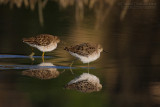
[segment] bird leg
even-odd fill
[[[28,56],[30,57],[33,62],[34,60],[33,56],[36,54],[33,52],[33,50],[34,50],[32,46],[32,53]]]
[[[72,74],[74,74],[72,70],[72,66],[75,60],[76,62],[77,58],[75,58],[70,65],[70,70]]]
[[[42,58],[43,63],[44,61],[44,53],[43,51]]]
[[[59,73],[63,74],[61,73],[65,72],[65,68],[64,70]]]
[[[42,62],[44,62],[44,57],[42,57]]]
[[[35,53],[33,52],[34,50],[32,46],[32,52],[29,56],[31,57],[34,56]]]
[[[44,57],[44,51],[42,54],[42,57]]]
[[[72,67],[72,66],[74,62],[74,59],[70,65],[70,70],[72,74],[74,74],[71,67]]]

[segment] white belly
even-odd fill
[[[43,52],[49,52],[57,48],[57,44],[54,44],[52,43],[46,46],[33,45],[31,45],[31,46],[36,48]],[[29,43],[29,45],[30,45],[30,44]]]
[[[70,52],[70,54],[78,58],[84,63],[88,63],[94,61],[100,57],[100,53],[93,53],[93,54],[88,56],[88,57],[76,54],[77,53]]]

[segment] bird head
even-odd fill
[[[101,45],[98,45],[98,51],[101,52],[103,51],[103,49]]]
[[[60,39],[56,36],[55,35],[55,39],[58,44],[60,41]]]
[[[97,84],[97,91],[100,91],[102,89],[102,85],[101,84]]]

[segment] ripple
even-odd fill
[[[0,55],[0,58],[30,58],[30,56],[20,55]],[[42,56],[33,56],[33,58],[42,58]],[[53,58],[53,56],[44,56],[44,58]]]

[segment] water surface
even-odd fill
[[[46,6],[43,9],[43,26],[40,25],[38,10],[38,5],[34,5],[36,10],[32,11],[24,6],[18,9],[15,5],[11,10],[8,5],[0,5],[0,24],[1,22],[0,31],[0,95],[0,106],[5,107],[51,107],[55,106],[64,107],[108,107],[156,107],[160,106],[160,49],[159,23],[160,21],[158,7],[148,9],[144,8],[139,9],[135,8],[126,9],[123,5],[117,5],[118,1],[113,3],[107,2],[102,0],[103,2],[99,2],[90,9],[88,5],[68,4],[69,5],[64,4],[59,0],[59,2],[48,2]],[[70,71],[70,65],[74,58],[70,54],[63,50],[65,46],[69,46],[75,44],[81,43],[83,42],[100,43],[108,53],[101,53],[101,57],[97,60],[91,63],[89,73],[94,75],[99,79],[102,86],[102,90],[91,93],[84,93],[74,90],[66,90],[64,87],[67,83],[76,77],[84,73],[88,73],[88,66],[77,60],[72,67],[74,74]],[[34,36],[42,33],[46,33],[59,36],[62,42],[58,45],[57,49],[51,52],[45,53],[45,59],[44,63],[48,63],[51,65],[39,67],[39,64],[43,63],[41,56],[42,53],[36,49],[34,49],[35,54],[33,61],[29,56],[32,51],[30,47],[22,42],[22,38]],[[31,70],[33,69],[40,70],[37,75],[32,72],[30,74],[24,75],[24,70]],[[40,69],[50,69],[50,76],[55,73],[57,75],[52,78],[47,78],[47,74]],[[79,9],[75,7],[79,5]]]

